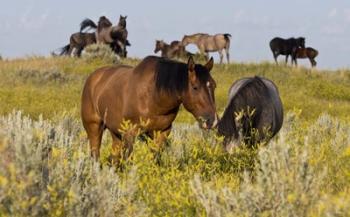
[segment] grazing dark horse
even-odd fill
[[[194,63],[191,56],[186,64],[159,57],[149,56],[144,59],[135,67],[121,65],[109,67],[105,67],[98,69],[87,78],[82,94],[81,113],[83,124],[88,136],[91,151],[91,155],[95,158],[99,158],[101,140],[103,132],[106,128],[110,131],[113,140],[111,158],[117,162],[123,157],[126,158],[132,152],[132,142],[126,142],[131,140],[136,135],[123,133],[122,126],[123,121],[128,120],[137,127],[143,134],[155,139],[160,148],[170,131],[174,120],[179,110],[181,103],[199,122],[201,127],[208,129],[213,127],[217,124],[217,119],[214,94],[216,84],[209,72],[213,66],[213,58],[205,66]]]
[[[96,34],[96,40],[98,43],[102,43],[111,44],[115,42],[122,48],[122,52],[121,56],[125,57],[126,51],[126,46],[130,46],[130,44],[127,39],[128,33],[127,29],[126,28],[126,20],[127,16],[120,16],[119,22],[117,26],[113,26],[111,22],[105,16],[101,16],[103,17],[100,17],[97,25],[90,19],[85,19],[81,24],[80,32],[81,30],[81,32],[88,27],[95,29],[97,29]]]
[[[274,57],[276,64],[278,64],[277,59],[278,56],[281,55],[286,55],[286,65],[288,61],[288,56],[293,54],[297,48],[302,47],[300,48],[305,48],[305,38],[302,37],[296,38],[283,39],[278,37],[274,38],[270,41],[270,47]]]
[[[165,42],[162,40],[156,40],[155,48],[154,53],[159,53],[157,52],[161,51],[161,57],[172,58],[177,57],[175,58],[179,58],[185,56],[189,57],[190,53],[185,50],[184,46],[182,46],[180,41],[172,41],[170,45]]]
[[[310,61],[312,67],[315,67],[317,65],[317,61],[316,63],[315,59],[318,55],[318,51],[316,49],[309,47],[305,48],[298,48],[295,52],[292,57],[292,64],[294,60],[295,65],[297,65],[297,58],[304,59],[304,58],[308,58]]]
[[[269,141],[281,128],[283,120],[283,108],[279,93],[277,88],[273,82],[265,78],[255,76],[241,79],[235,82],[231,87],[229,91],[229,96],[228,105],[225,109],[223,116],[218,124],[218,134],[224,136],[224,144],[227,151],[240,144],[241,141],[250,146],[263,141]]]
[[[189,44],[195,44],[198,48],[201,54],[205,54],[208,61],[209,56],[209,52],[219,52],[220,58],[220,63],[224,62],[223,61],[223,50],[225,50],[227,61],[229,64],[229,57],[230,39],[231,35],[226,33],[227,34],[220,34],[212,35],[200,33],[196,33],[198,34],[189,35],[185,35],[182,40],[182,44],[183,46],[187,46]]]

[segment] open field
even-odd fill
[[[216,137],[214,132],[204,132],[197,127],[192,116],[187,111],[181,111],[176,120],[170,144],[162,154],[160,165],[156,164],[148,143],[137,140],[132,158],[124,164],[123,171],[106,166],[106,157],[109,151],[111,141],[107,133],[103,141],[102,168],[89,158],[87,139],[79,118],[81,90],[85,79],[94,69],[112,63],[98,59],[92,60],[69,58],[51,58],[29,57],[8,61],[0,59],[0,216],[96,216],[183,216],[350,216],[350,70],[322,71],[274,65],[270,63],[214,65],[213,76],[217,82],[216,101],[219,114],[225,109],[229,86],[238,78],[255,75],[264,76],[274,81],[279,88],[285,111],[284,125],[278,136],[268,145],[251,150],[244,147],[238,148],[231,155],[223,151],[220,138]],[[135,65],[140,61],[136,59],[124,59],[121,63]]]

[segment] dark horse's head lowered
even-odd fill
[[[216,111],[214,92],[216,84],[210,73],[213,66],[213,57],[208,61],[206,65],[195,64],[192,57],[190,57],[187,64],[182,63],[166,59],[162,59],[158,62],[155,76],[156,86],[157,90],[169,95],[173,96],[175,95],[183,104],[186,110],[193,114],[202,128],[209,129],[216,126],[218,119]]]
[[[283,121],[283,107],[277,87],[271,80],[257,76],[239,79],[231,87],[229,91],[229,98],[228,105],[225,109],[223,116],[218,124],[218,134],[224,136],[224,143],[226,150],[230,151],[242,141],[247,145],[252,146],[258,143],[269,141],[281,128]]]

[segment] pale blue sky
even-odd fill
[[[119,0],[98,1],[94,0],[1,0],[0,19],[0,54],[4,57],[20,57],[33,54],[48,55],[51,51],[68,43],[70,34],[78,31],[80,22],[87,17],[96,21],[100,15],[106,15],[115,24],[119,18],[119,14],[128,15],[127,26],[129,33],[129,39],[132,45],[128,50],[129,56],[142,57],[153,53],[155,39],[163,39],[167,41],[180,40],[184,34],[189,34],[198,32],[217,33],[230,33],[232,37],[230,53],[232,61],[256,62],[267,60],[272,61],[272,56],[268,43],[274,36],[287,37],[306,36],[306,45],[318,49],[320,54],[317,60],[320,68],[339,68],[350,67],[350,0],[248,0],[242,1],[226,0],[198,1],[179,0],[175,1],[157,0],[153,1]],[[309,65],[308,60],[299,60],[299,62]],[[195,51],[195,47],[190,45],[189,50]],[[218,59],[217,53],[213,58]]]

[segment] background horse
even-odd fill
[[[315,59],[318,55],[318,51],[316,49],[309,47],[305,48],[300,48],[296,49],[296,50],[292,57],[292,63],[295,62],[295,65],[297,65],[297,58],[304,59],[304,58],[308,58],[310,61],[312,67],[315,67],[317,65],[317,61],[316,63]]]
[[[69,44],[61,48],[60,47],[60,51],[59,56],[66,55],[72,56],[71,55],[80,57],[83,50],[87,46],[96,43],[96,34],[94,33],[90,33],[78,32],[71,35]],[[122,53],[122,49],[118,43],[114,42],[110,44],[111,48],[117,55],[126,57],[126,53]]]
[[[161,51],[161,57],[172,58],[176,57],[179,58],[183,56],[186,52],[184,46],[182,46],[180,41],[172,41],[170,45],[165,42],[162,40],[156,40],[155,48],[154,53],[159,53],[157,52]]]
[[[70,37],[70,43],[67,45],[61,48],[59,55],[67,55],[71,56],[71,55],[80,57],[83,49],[88,45],[96,43],[96,38],[94,33],[84,33],[79,32],[72,34]]]
[[[277,58],[280,54],[282,55],[286,55],[286,65],[288,61],[288,56],[294,54],[292,53],[296,51],[296,49],[300,47],[303,48],[305,47],[305,38],[302,37],[296,38],[283,39],[278,37],[274,38],[270,41],[270,48],[273,54],[276,64],[278,64],[277,59]]]
[[[255,77],[244,78],[237,81],[232,85],[229,91],[229,98],[228,105],[225,109],[223,116],[218,124],[218,131],[220,135],[224,136],[224,143],[226,150],[230,151],[235,146],[239,145],[241,141],[250,146],[263,141],[269,141],[281,128],[283,120],[283,106],[277,88],[273,82],[265,78],[255,76]]]
[[[102,135],[106,127],[111,133],[113,140],[111,158],[118,162],[121,156],[127,157],[132,150],[132,141],[135,135],[131,134],[122,134],[122,124],[123,120],[128,120],[145,134],[160,141],[158,144],[161,145],[171,130],[172,124],[179,110],[180,105],[183,104],[186,110],[193,114],[203,128],[211,128],[216,124],[217,119],[214,94],[215,82],[209,73],[213,66],[213,58],[205,66],[194,63],[191,56],[186,64],[163,58],[153,56],[149,56],[144,59],[134,68],[130,66],[121,65],[110,67],[106,67],[98,69],[89,76],[84,86],[82,97],[81,110],[82,121],[90,142],[91,154],[93,157],[98,158]],[[148,124],[141,124],[142,121]]]
[[[198,34],[189,35],[185,35],[182,40],[182,44],[183,46],[187,46],[189,44],[195,44],[198,48],[201,54],[205,54],[208,60],[209,56],[208,52],[219,52],[220,58],[220,63],[224,62],[223,61],[223,50],[225,50],[227,61],[229,64],[229,57],[230,39],[231,35],[229,34],[220,34],[212,35],[200,33],[196,33]]]
[[[126,57],[126,46],[130,46],[130,44],[127,39],[128,33],[127,29],[126,28],[126,20],[127,16],[120,16],[119,22],[117,26],[112,26],[112,23],[105,16],[101,16],[103,17],[100,17],[97,26],[92,20],[88,19],[85,19],[81,24],[80,32],[81,30],[81,32],[88,27],[95,29],[97,29],[96,34],[96,41],[99,43],[103,43],[110,44],[117,43],[121,48],[122,53],[121,54],[122,57]]]

